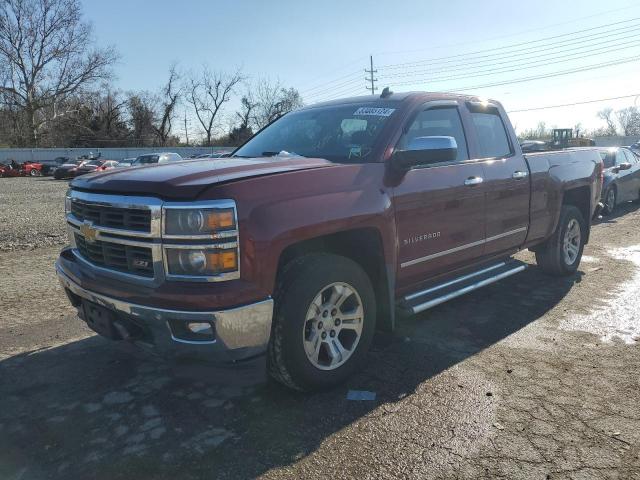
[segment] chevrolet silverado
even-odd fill
[[[55,267],[61,283],[80,316],[94,331],[110,339],[130,341],[169,357],[194,357],[230,367],[266,368],[273,378],[297,390],[312,390],[336,385],[362,366],[376,330],[393,330],[397,312],[417,313],[524,270],[527,265],[511,257],[521,249],[534,250],[539,268],[552,275],[571,275],[577,270],[601,192],[603,163],[597,150],[585,149],[523,154],[501,103],[472,96],[435,93],[394,93],[387,90],[380,96],[357,97],[313,105],[288,114],[269,125],[225,159],[184,161],[87,175],[72,181],[65,203],[70,245],[62,251]]]

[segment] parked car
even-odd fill
[[[62,251],[56,265],[58,278],[81,316],[93,330],[110,339],[131,341],[169,356],[197,357],[244,370],[266,366],[273,378],[292,388],[303,390],[327,388],[345,379],[363,365],[376,329],[393,330],[396,309],[415,314],[524,270],[528,265],[510,257],[520,249],[533,249],[540,269],[552,275],[573,275],[577,270],[601,193],[602,160],[597,149],[523,154],[502,104],[465,95],[426,93],[392,93],[385,89],[382,95],[351,98],[310,106],[282,116],[244,144],[227,161],[196,160],[75,178],[64,205],[72,245]]]
[[[84,159],[77,159],[63,164],[55,170],[53,175],[55,179],[65,179],[74,178],[77,174],[78,168],[80,167],[90,160]]]
[[[86,162],[81,166],[78,167],[75,173],[75,176],[82,175],[88,173],[99,172],[109,170],[117,167],[118,162],[113,160],[91,160]]]
[[[523,153],[537,152],[542,151],[549,151],[549,146],[546,142],[542,141],[530,140],[525,141],[521,142],[521,146]]]
[[[183,160],[183,159],[179,154],[175,153],[156,153],[154,154],[147,154],[138,156],[131,166],[139,166],[153,164],[159,164]]]
[[[43,165],[42,170],[42,174],[46,176],[50,176],[54,174],[55,170],[65,163],[70,161],[70,157],[57,157],[52,160],[46,160],[39,162]]]
[[[604,180],[602,198],[603,207],[602,213],[606,215],[611,214],[617,206],[621,203],[640,199],[640,164],[638,156],[628,147],[614,147],[612,148],[599,148],[600,154],[603,160],[604,168]]]
[[[125,158],[125,159],[118,161],[116,165],[115,164],[115,168],[126,168],[131,167],[134,162],[135,162],[136,158]]]
[[[10,159],[0,163],[0,177],[36,176],[42,176],[42,163],[28,161],[21,164]]]

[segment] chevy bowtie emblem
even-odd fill
[[[87,241],[92,243],[96,241],[97,234],[97,230],[93,226],[92,222],[85,221],[80,227],[80,231],[85,239]]]

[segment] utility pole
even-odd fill
[[[376,72],[377,74],[377,70],[374,70],[373,65],[373,59],[371,55],[370,58],[370,70],[365,69],[365,72],[369,74],[371,76],[365,78],[366,81],[371,83],[371,86],[366,86],[367,89],[370,90],[372,95],[375,95],[375,91],[377,90],[375,83],[378,79],[373,77]]]
[[[189,146],[189,140],[188,133],[187,120],[186,109],[184,112],[184,126],[186,141],[186,145]]]

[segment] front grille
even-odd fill
[[[97,240],[93,242],[87,242],[83,236],[76,233],[75,240],[77,248],[82,257],[95,265],[117,271],[150,278],[154,276],[152,253],[151,249],[146,247],[134,246]]]
[[[71,205],[71,212],[78,220],[83,221],[87,220],[98,226],[143,232],[147,233],[151,231],[151,212],[147,209],[138,209],[120,208],[85,202],[80,200],[74,199]]]

